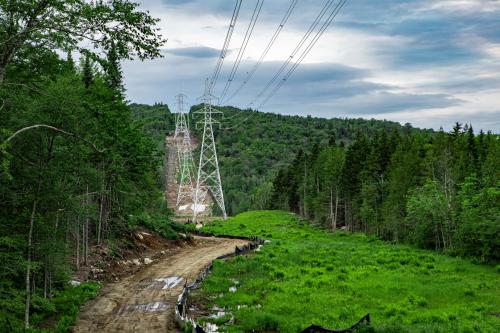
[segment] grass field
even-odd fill
[[[236,318],[232,324],[226,324],[231,315],[216,319],[205,319],[221,325],[221,329],[229,332],[260,331],[297,332],[311,324],[337,329],[349,327],[367,313],[371,315],[373,332],[500,332],[500,270],[496,267],[472,264],[469,260],[450,257],[406,246],[392,244],[359,234],[332,233],[316,228],[288,213],[271,211],[247,212],[224,222],[216,222],[203,229],[209,233],[251,236],[256,235],[271,241],[258,252],[224,261],[215,262],[213,271],[205,281],[202,288],[191,294],[191,300],[209,309],[216,305],[224,308]],[[236,287],[236,292],[228,291],[232,287]]]

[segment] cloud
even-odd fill
[[[465,101],[460,100],[451,96],[444,94],[416,94],[400,93],[381,92],[362,97],[363,98],[354,102],[351,106],[347,105],[345,107],[350,112],[357,115],[368,114],[372,115],[377,114],[383,114],[406,111],[415,111],[425,109],[440,109],[463,104]]]
[[[176,56],[180,56],[194,58],[214,58],[219,56],[220,50],[208,47],[185,47],[183,48],[174,48],[165,50],[165,52]]]
[[[334,22],[287,82],[262,110],[276,113],[336,117],[373,117],[404,122],[409,121],[418,126],[435,127],[451,127],[455,120],[464,122],[468,119],[479,122],[482,128],[500,131],[500,122],[495,120],[500,88],[500,2],[487,0],[358,0],[348,2]],[[203,91],[205,78],[212,75],[235,3],[225,0],[149,0],[143,5],[161,19],[160,25],[169,42],[164,58],[146,62],[125,62],[124,69],[128,97],[131,101],[150,103],[161,101],[172,104],[174,96],[179,92],[189,94],[192,104]],[[228,104],[245,107],[254,99],[292,51],[324,4],[315,0],[301,0],[264,62],[253,78]],[[290,3],[284,0],[265,2],[256,28],[228,95],[232,94],[258,59]],[[255,2],[243,2],[230,47],[234,50],[240,48]],[[220,94],[237,53],[233,52],[225,60],[214,94]]]

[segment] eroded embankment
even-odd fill
[[[73,332],[174,332],[179,330],[175,322],[175,307],[178,296],[182,293],[185,284],[193,282],[206,266],[217,257],[233,252],[236,246],[243,246],[247,244],[248,240],[208,237],[195,237],[195,245],[180,248],[169,256],[118,282],[109,284],[102,289],[98,297],[83,308]]]

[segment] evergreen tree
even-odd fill
[[[106,73],[106,79],[108,86],[116,92],[118,96],[122,96],[124,92],[123,81],[123,76],[121,68],[120,62],[116,45],[114,42],[111,42],[111,45],[107,53],[107,60],[105,65]]]
[[[82,80],[84,84],[85,88],[89,88],[92,84],[94,79],[94,76],[92,62],[88,53],[86,53],[83,59],[82,68]]]

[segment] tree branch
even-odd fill
[[[23,128],[17,131],[8,138],[5,140],[3,144],[11,141],[13,138],[22,133],[29,130],[39,128],[46,128],[64,134],[68,136],[73,137],[86,143],[90,145],[96,152],[100,153],[104,153],[105,149],[104,150],[100,150],[91,142],[81,137],[77,136],[78,135],[63,130],[49,125],[41,124],[36,124],[38,125],[34,125]]]

